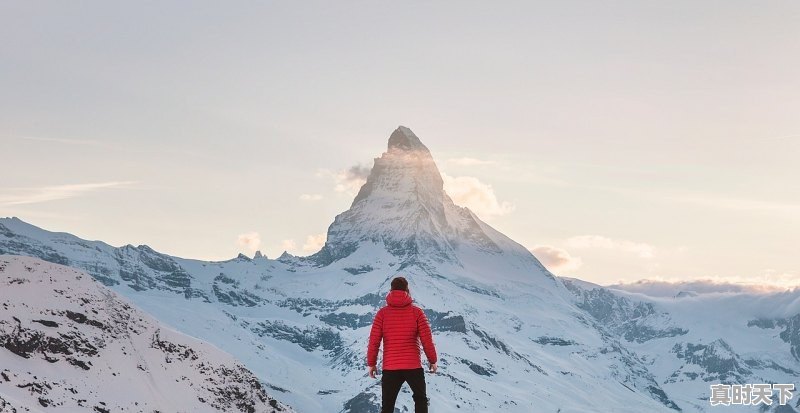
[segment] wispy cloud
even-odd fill
[[[573,257],[570,253],[563,249],[545,245],[540,245],[534,247],[530,250],[541,263],[551,271],[556,272],[566,272],[580,268],[582,264],[581,258],[577,257]]]
[[[656,255],[656,248],[650,244],[625,240],[614,239],[598,235],[583,235],[570,238],[566,240],[566,246],[577,249],[601,249],[621,251],[635,254],[641,258],[650,259]]]
[[[744,212],[777,213],[792,217],[800,218],[800,203],[784,202],[780,201],[732,197],[718,194],[681,191],[658,191],[618,187],[600,186],[587,186],[587,188],[652,199],[658,201],[691,204],[708,208]]]
[[[674,201],[693,204],[708,207],[738,211],[770,212],[785,213],[800,216],[800,204],[779,202],[764,200],[758,200],[727,197],[699,194],[677,194],[673,195],[665,195],[666,199]]]
[[[237,239],[237,245],[243,248],[245,248],[251,251],[257,251],[261,245],[261,240],[259,232],[247,232],[249,233],[240,234]]]
[[[93,192],[110,189],[126,187],[138,182],[136,181],[113,181],[109,182],[61,185],[27,188],[10,188],[0,190],[0,206],[8,206],[41,203],[78,197]]]
[[[321,169],[317,171],[317,176],[325,176],[332,177],[335,184],[334,188],[336,192],[341,192],[353,196],[355,196],[366,181],[370,173],[371,168],[359,165],[355,165],[346,169],[334,172],[326,169]]]
[[[326,233],[320,233],[322,234],[308,235],[305,241],[299,249],[306,253],[314,253],[320,250],[324,245],[326,241],[327,235]],[[280,242],[279,250],[291,253],[296,253],[298,250],[298,243],[293,239],[285,239]]]
[[[442,176],[444,183],[444,189],[456,204],[468,208],[479,216],[487,219],[508,214],[514,211],[515,207],[512,203],[504,201],[499,201],[491,185],[483,183],[478,178],[466,176],[452,177],[442,172]]]
[[[320,234],[307,236],[306,240],[302,248],[303,251],[309,253],[313,253],[318,251],[325,245],[327,233],[322,233]]]
[[[303,201],[310,201],[310,202],[322,200],[323,199],[323,195],[319,194],[304,194],[300,195],[299,199]]]
[[[789,135],[775,136],[764,138],[762,139],[764,140],[783,140],[800,139],[800,134],[793,134]]]
[[[98,141],[88,140],[71,139],[61,138],[36,137],[28,136],[24,136],[19,139],[34,141],[72,145],[101,145],[102,143]]]
[[[84,221],[91,218],[91,213],[74,213],[66,214],[57,212],[45,211],[36,211],[27,209],[23,206],[20,208],[11,208],[5,207],[0,204],[1,209],[0,212],[0,217],[18,217],[24,221],[28,221],[36,219],[45,219],[65,221]]]
[[[727,293],[739,293],[766,294],[800,288],[800,274],[796,272],[780,272],[772,270],[765,270],[762,274],[749,277],[708,277],[697,279],[645,279],[632,282],[624,282],[608,285],[608,287],[643,294],[654,297],[673,297],[682,292],[690,292],[698,294]]]
[[[292,239],[286,239],[282,241],[281,240],[280,249],[287,252],[296,250],[297,246],[296,242]]]
[[[494,161],[484,160],[468,157],[463,157],[459,158],[450,158],[445,161],[449,164],[460,166],[476,166],[496,164]]]

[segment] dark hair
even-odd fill
[[[408,291],[408,281],[403,277],[395,277],[391,282],[391,290],[397,290]]]

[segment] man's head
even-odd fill
[[[403,277],[395,277],[391,282],[391,290],[399,290],[408,292],[409,291],[408,286],[408,281]]]

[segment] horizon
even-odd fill
[[[0,188],[0,216],[15,216],[37,227],[116,245],[145,244],[162,253],[193,259],[222,260],[260,250],[273,259],[284,250],[303,257],[317,251],[334,216],[346,210],[396,125],[409,126],[432,153],[453,200],[531,251],[555,274],[604,285],[641,280],[684,282],[702,280],[792,288],[800,285],[800,267],[795,254],[800,241],[800,117],[800,53],[797,3],[785,2],[769,8],[738,1],[719,8],[686,1],[656,6],[627,1],[611,7],[570,1],[554,5],[514,3],[505,5],[341,7],[322,3],[311,11],[293,3],[231,7],[202,2],[188,10],[173,3],[151,6],[105,5],[101,3],[0,6],[0,33],[12,40],[4,44],[0,129],[7,174]]]
[[[620,289],[634,294],[638,293],[653,297],[671,297],[677,292],[696,292],[700,294],[723,293],[733,293],[768,294],[784,292],[793,292],[798,289],[800,285],[787,285],[751,282],[738,280],[731,280],[707,278],[672,280],[642,278],[630,281],[611,282],[599,285],[604,287]],[[281,253],[271,257],[256,249],[250,256],[245,252],[240,252],[235,256],[225,258],[210,260],[199,258],[175,256],[179,258],[210,262],[223,262],[230,261],[242,256],[252,259],[257,258],[259,254],[268,259],[275,260],[288,251],[285,250]],[[0,219],[16,219],[42,230],[54,233],[65,233],[85,240],[92,241],[106,242],[100,239],[83,238],[79,235],[63,231],[57,231],[43,228],[16,216],[0,217]],[[587,282],[592,282],[578,277],[555,274],[561,278],[572,279]],[[139,247],[144,246],[152,248],[149,244],[140,244],[136,245],[128,244],[109,245],[118,248],[128,245]],[[306,254],[288,254],[299,257],[312,256],[316,251]]]

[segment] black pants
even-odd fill
[[[428,401],[426,393],[426,386],[423,367],[415,369],[393,370],[383,370],[381,382],[382,390],[382,404],[381,413],[394,413],[394,407],[399,392],[404,382],[408,382],[413,394],[412,397],[415,403],[415,413],[428,413]]]

